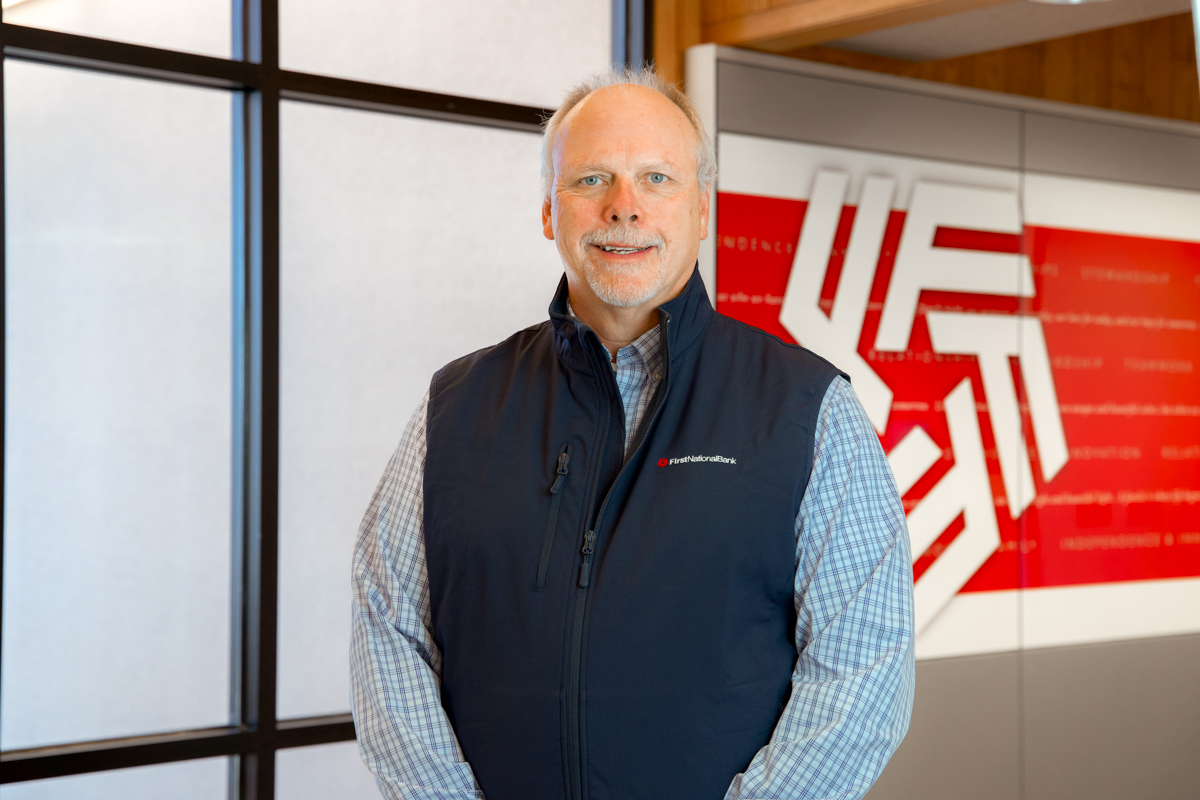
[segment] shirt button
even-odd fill
[[[657,382],[661,380],[662,377],[661,372],[655,371],[652,376],[653,381]]]

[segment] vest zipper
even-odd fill
[[[593,527],[585,533],[573,620],[569,666],[568,729],[568,758],[571,782],[571,800],[584,800],[582,785],[582,756],[580,718],[581,694],[580,688],[583,627],[592,560],[597,536],[595,532],[600,526],[604,511],[625,468],[639,452],[644,442],[644,435],[632,453],[623,459],[622,466],[600,505]],[[647,433],[664,404],[670,364],[669,339],[669,316],[665,321],[662,342],[664,351],[663,368],[662,395],[653,410],[650,422],[643,428]],[[599,457],[601,462],[611,414],[610,407],[606,414],[604,433]]]
[[[579,716],[580,702],[580,666],[584,609],[587,590],[586,586],[576,589],[576,594],[569,653],[567,715],[568,757],[571,800],[582,800],[581,762],[582,758]],[[607,435],[611,420],[611,399],[605,389],[605,418],[597,458],[597,482],[603,466],[603,455],[607,442]],[[584,539],[584,549],[595,542],[594,530],[587,530]],[[595,353],[588,352],[595,368]],[[591,553],[585,553],[583,558],[590,563]]]
[[[591,530],[586,532],[582,551],[583,557],[581,564],[578,586],[586,589],[589,584],[590,568],[592,555],[594,552],[595,532]]]
[[[570,452],[570,442],[561,445],[557,461],[556,477],[550,489],[552,497],[550,509],[545,530],[543,543],[536,575],[535,588],[540,591],[544,588],[556,530],[562,496],[562,488],[569,470]]]

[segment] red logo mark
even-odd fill
[[[669,464],[669,460],[666,458],[660,458],[658,462],[657,462],[659,467],[664,467]]]

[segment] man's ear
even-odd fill
[[[711,183],[707,189],[702,192],[700,202],[700,234],[699,238],[702,240],[706,239],[708,235],[709,216],[711,193]]]
[[[554,235],[552,221],[552,210],[550,197],[546,196],[542,208],[543,235],[550,240],[555,239]]]

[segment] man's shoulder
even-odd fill
[[[551,323],[547,320],[520,330],[498,343],[475,351],[451,361],[436,372],[433,379],[434,391],[467,380],[471,375],[524,356],[528,356],[546,347],[552,347]]]
[[[739,361],[751,354],[755,357],[749,362],[767,370],[801,371],[830,378],[844,374],[836,365],[800,344],[787,342],[764,330],[715,312],[709,336],[711,341],[729,348],[740,355]]]

